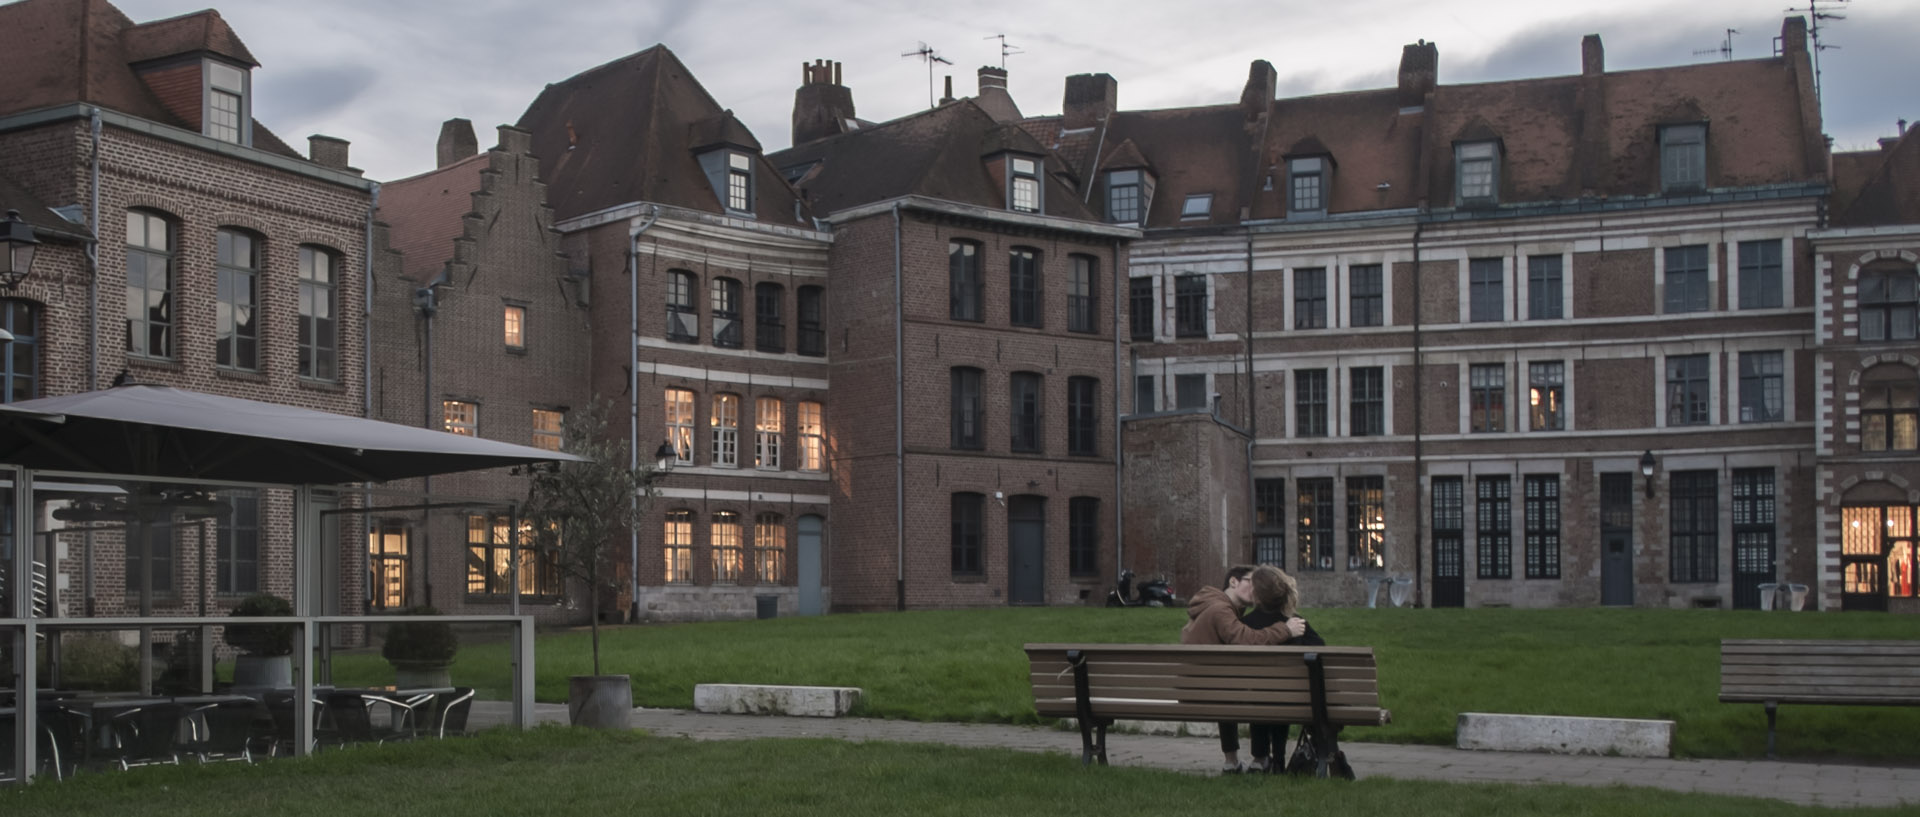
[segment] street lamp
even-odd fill
[[[639,592],[640,582],[639,578],[638,531],[631,532],[632,550],[630,557],[630,600],[629,623],[638,622],[640,615]],[[663,441],[654,452],[656,466],[648,476],[648,485],[670,473],[679,457],[677,451],[669,441]]]
[[[1650,500],[1654,495],[1653,483],[1652,479],[1656,465],[1656,460],[1649,450],[1644,452],[1639,461],[1640,470],[1645,482],[1645,497]]]
[[[663,441],[655,451],[656,465],[656,474],[671,471],[677,458],[677,452],[669,442]]]
[[[28,276],[39,241],[34,236],[33,227],[22,220],[17,210],[7,210],[4,220],[0,220],[0,244],[4,244],[4,252],[0,252],[0,288],[11,290],[15,288]]]

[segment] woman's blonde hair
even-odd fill
[[[1296,612],[1299,601],[1299,595],[1295,579],[1278,568],[1270,565],[1263,565],[1255,568],[1250,577],[1254,587],[1255,601],[1262,610],[1291,618]]]

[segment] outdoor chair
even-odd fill
[[[191,739],[183,748],[203,762],[222,761],[235,761],[252,762],[258,724],[263,720],[271,721],[263,702],[258,700],[238,700],[204,705],[189,714],[189,723],[193,731]]]
[[[398,740],[409,736],[411,725],[411,711],[404,701],[366,693],[349,691],[336,691],[326,697],[326,709],[336,730],[340,745],[357,742],[383,743],[388,740]],[[369,703],[385,704],[394,709],[396,724],[376,729],[369,713]]]
[[[39,715],[43,744],[41,761],[53,774],[56,780],[64,780],[88,762],[87,735],[90,730],[91,718],[87,712],[56,703],[40,707]]]
[[[112,756],[122,770],[144,765],[169,764],[177,765],[179,761],[178,747],[184,708],[171,702],[155,702],[127,708],[114,713],[107,725],[107,733],[113,741]]]
[[[456,688],[453,694],[444,698],[431,729],[432,736],[443,739],[449,735],[460,736],[465,735],[467,717],[476,692],[473,688]]]
[[[286,692],[268,692],[263,701],[272,725],[268,751],[269,756],[284,755],[291,756],[296,754],[296,711],[294,695]],[[329,720],[325,718],[325,703],[316,698],[313,713],[314,723],[312,732],[314,748],[325,745],[339,745],[343,742],[337,730],[331,727]]]

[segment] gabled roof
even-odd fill
[[[1832,224],[1840,227],[1920,224],[1920,135],[1920,127],[1910,128],[1892,146],[1875,151],[1834,154],[1835,171]]]
[[[634,202],[649,202],[714,213],[726,212],[696,158],[695,149],[723,142],[758,151],[758,141],[711,96],[673,52],[661,44],[547,86],[523,114],[516,126],[530,133],[556,219],[563,220]],[[782,225],[804,223],[795,218],[795,193],[763,158],[755,164],[755,210],[759,221]]]
[[[125,30],[122,37],[128,61],[134,63],[199,52],[212,53],[254,67],[260,65],[237,35],[216,10],[209,9],[163,20],[139,24]]]
[[[433,277],[454,254],[454,241],[464,234],[463,218],[473,210],[472,194],[480,189],[482,172],[490,166],[489,152],[482,152],[429,172],[385,184],[381,189],[379,218],[389,226],[389,246],[403,255],[403,276],[415,282],[423,282]]]

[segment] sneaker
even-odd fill
[[[1221,775],[1237,775],[1246,773],[1250,768],[1239,763],[1225,765],[1221,770]]]

